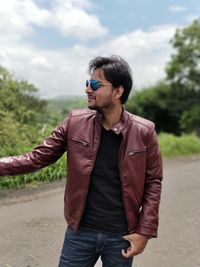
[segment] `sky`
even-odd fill
[[[109,0],[10,0],[0,0],[0,65],[8,69],[16,79],[28,81],[38,87],[40,98],[49,98],[66,95],[85,95],[85,80],[89,78],[87,71],[89,61],[97,56],[105,56],[118,55],[122,57],[128,62],[132,69],[135,91],[154,84],[165,77],[165,68],[173,52],[170,42],[177,28],[187,27],[195,19],[200,17],[200,0],[194,0]]]

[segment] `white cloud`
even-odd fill
[[[51,16],[50,12],[44,9],[39,9],[32,0],[23,0],[25,1],[17,0],[8,0],[4,1],[1,1],[0,18],[0,24],[1,40],[3,37],[12,39],[14,40],[19,39],[25,36],[33,34],[34,30],[31,24],[42,26],[46,25]]]
[[[17,1],[15,0],[16,4],[16,12],[20,17],[24,19],[25,22],[29,23],[33,23],[34,25],[43,26],[47,25],[52,18],[52,16],[51,12],[43,8],[43,9],[38,7],[32,0],[23,0],[25,1],[17,0]]]
[[[73,3],[76,7],[83,9],[90,9],[95,6],[94,5],[91,1],[88,0],[70,0],[72,4]]]
[[[80,38],[81,39],[89,39],[97,37],[100,37],[108,33],[108,30],[104,27],[101,24],[99,20],[96,16],[87,14],[84,9],[79,8],[81,1],[73,1],[57,0],[55,3],[52,11],[53,15],[52,23],[60,32],[63,36],[73,35]],[[83,1],[82,4],[85,3],[84,6],[90,2]]]
[[[184,12],[188,9],[184,6],[172,5],[174,6],[170,6],[169,9],[170,11],[176,13]]]
[[[24,20],[19,14],[17,14],[16,10],[18,3],[18,1],[8,0],[6,1],[2,1],[1,5],[0,14],[0,31],[1,33],[0,38],[3,39],[2,37],[12,37],[12,39],[17,39],[21,36],[30,34],[32,30],[31,29]]]
[[[32,67],[35,68],[37,68],[39,70],[46,70],[48,71],[53,69],[53,67],[52,63],[50,63],[48,59],[43,55],[36,55],[38,56],[34,56],[30,62],[32,63]]]
[[[90,39],[103,36],[109,31],[103,26],[101,24],[99,20],[96,16],[88,14],[84,9],[90,9],[93,5],[90,1],[86,0],[53,0],[51,9],[47,9],[37,6],[34,0],[7,0],[5,1],[1,0],[0,19],[0,24],[1,40],[5,36],[6,40],[8,38],[14,40],[20,39],[25,36],[29,36],[35,33],[35,29],[34,26],[47,27],[53,27],[65,37],[69,35],[75,36],[81,39]]]

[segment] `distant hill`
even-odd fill
[[[48,99],[46,99],[47,103],[47,110],[49,118],[48,119],[51,123],[55,124],[58,122],[63,120],[72,109],[81,108],[86,108],[87,106],[87,100],[86,96],[68,96],[64,95],[66,96],[58,96],[54,98]]]

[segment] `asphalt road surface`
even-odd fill
[[[0,193],[0,267],[55,267],[57,266],[66,227],[63,215],[63,204],[64,182],[59,182],[53,184],[43,185],[36,189],[33,188],[24,190]],[[163,188],[160,212],[160,219],[159,238],[150,240],[146,249],[141,255],[135,257],[133,267],[196,267],[200,266],[200,156],[193,156],[185,158],[177,158],[173,160],[166,160],[164,163],[164,175]],[[95,266],[101,267],[100,259]]]

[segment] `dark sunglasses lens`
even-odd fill
[[[88,88],[89,84],[93,91],[94,91],[98,90],[99,86],[99,84],[97,80],[86,80],[86,88],[87,86]]]
[[[90,80],[90,85],[93,91],[94,89],[94,91],[98,90],[99,86],[98,81],[96,80]]]

